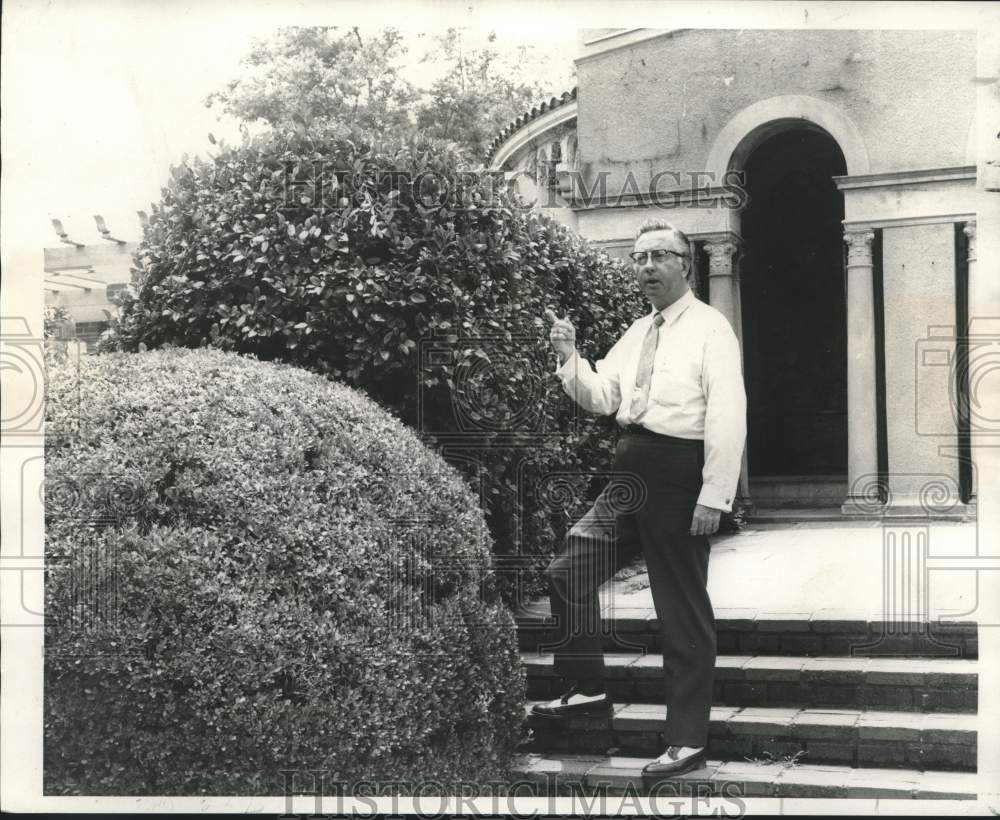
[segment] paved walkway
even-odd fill
[[[881,617],[887,608],[901,620],[919,620],[923,608],[932,620],[970,620],[993,624],[1000,623],[1000,596],[996,595],[1000,573],[1000,552],[995,545],[980,545],[978,554],[994,557],[977,559],[977,528],[974,523],[884,524],[880,522],[813,523],[756,525],[738,534],[713,537],[708,588],[716,610],[750,609],[762,613],[815,613],[823,609],[828,617]],[[601,589],[602,604],[615,609],[647,609],[653,606],[643,563],[638,560]],[[997,566],[993,572],[967,568],[969,561],[990,561]],[[918,571],[923,561],[926,573]]]

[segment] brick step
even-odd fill
[[[574,794],[597,795],[637,795],[650,797],[653,814],[668,813],[675,816],[678,808],[669,802],[671,797],[719,797],[735,801],[747,797],[888,799],[922,799],[971,800],[977,797],[976,774],[964,772],[917,771],[902,769],[871,769],[836,766],[757,764],[751,762],[710,760],[704,768],[646,787],[640,770],[651,758],[559,754],[518,756],[512,775],[519,781],[519,794],[524,794],[520,786],[532,784],[539,796]]]
[[[717,649],[719,653],[754,655],[881,657],[932,657],[973,659],[978,657],[978,627],[975,621],[934,622],[898,621],[841,610],[820,610],[814,613],[787,613],[775,614],[754,610],[716,609]],[[606,610],[602,619],[603,644],[606,651],[662,651],[658,619],[653,609],[616,608]],[[540,601],[523,608],[517,617],[520,648],[524,650],[550,649],[555,637],[548,601]]]
[[[833,764],[860,767],[872,766],[975,771],[977,764],[977,716],[842,710],[712,707],[708,754],[722,760],[801,760],[810,764]],[[527,707],[531,737],[524,750],[541,753],[616,754],[652,758],[662,753],[667,744],[662,734],[666,717],[666,706],[653,704],[615,704],[613,714],[606,716],[583,716],[554,720],[530,715],[531,703]]]
[[[716,661],[713,702],[720,705],[747,707],[799,707],[867,709],[920,712],[976,712],[978,697],[978,660],[843,657],[827,658],[719,655]],[[610,697],[617,702],[663,702],[664,686],[661,654],[605,653],[606,685]],[[528,698],[552,699],[563,692],[566,684],[554,675],[552,655],[528,651],[520,654],[527,673]]]

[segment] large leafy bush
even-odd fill
[[[195,159],[176,168],[152,216],[136,259],[134,296],[127,296],[109,346],[129,350],[162,345],[213,346],[296,363],[363,389],[441,450],[464,473],[480,495],[503,567],[502,587],[507,599],[540,590],[540,573],[569,522],[584,511],[610,464],[614,425],[609,419],[584,418],[558,385],[543,312],[549,306],[576,322],[581,350],[593,360],[603,356],[634,318],[645,310],[630,272],[553,220],[507,193],[501,179],[485,181],[460,172],[454,154],[441,144],[415,143],[393,151],[355,144],[318,133],[271,133],[219,151],[213,160]]]
[[[53,366],[47,400],[46,507],[48,584],[46,609],[45,776],[49,794],[282,794],[281,769],[323,769],[330,780],[475,780],[503,777],[509,755],[519,738],[524,692],[513,621],[494,588],[488,532],[476,501],[459,475],[402,425],[358,392],[303,370],[215,351],[172,350],[84,357],[79,379],[69,365]]]

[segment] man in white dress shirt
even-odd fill
[[[549,565],[550,598],[558,632],[554,669],[569,688],[559,699],[535,707],[534,714],[552,719],[577,714],[610,714],[611,704],[604,690],[604,661],[601,643],[598,589],[639,548],[644,555],[661,632],[667,713],[665,732],[667,751],[643,770],[646,776],[674,776],[704,764],[716,654],[715,618],[706,587],[710,547],[707,536],[717,532],[722,511],[730,512],[737,487],[746,432],[746,404],[738,340],[724,315],[695,297],[686,281],[691,270],[690,247],[685,235],[662,220],[649,220],[640,227],[631,256],[638,286],[652,304],[653,312],[636,320],[594,369],[576,352],[574,325],[549,311],[550,340],[561,361],[557,373],[567,393],[587,411],[604,415],[615,414],[622,431],[612,469],[639,491],[638,504],[622,508],[622,487],[612,480],[590,510],[567,534],[565,548]]]

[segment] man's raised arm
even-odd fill
[[[560,364],[556,371],[567,394],[586,410],[599,415],[609,415],[617,412],[621,401],[620,373],[624,364],[625,352],[624,337],[617,342],[605,358],[597,362],[596,373],[587,360],[580,356],[575,345],[575,328],[567,318],[559,319],[551,309],[546,309],[545,316],[552,324],[550,331],[550,342],[559,356]]]

